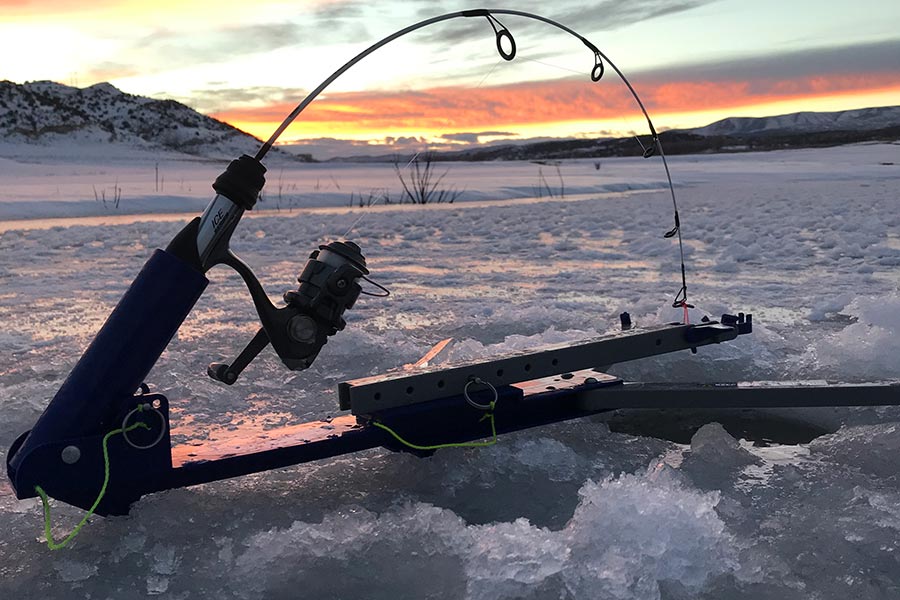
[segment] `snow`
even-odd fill
[[[39,156],[46,157],[67,155],[83,161],[89,155],[111,157],[120,160],[124,156],[178,151],[184,159],[187,155],[223,158],[256,150],[260,142],[249,135],[173,101],[161,101],[123,93],[107,82],[80,89],[49,81],[32,82],[19,85],[8,81],[0,81],[0,156]],[[282,160],[288,160],[287,156],[277,151],[272,156],[281,155]]]
[[[426,459],[378,450],[146,497],[125,518],[93,519],[68,550],[52,553],[43,546],[40,503],[16,500],[4,479],[0,488],[0,597],[167,598],[351,597],[701,599],[888,599],[900,595],[900,470],[900,408],[742,411],[621,412],[507,435],[491,448],[441,451]],[[335,383],[413,362],[444,337],[457,340],[440,359],[457,360],[588,337],[616,328],[623,309],[640,325],[681,319],[668,305],[680,286],[675,241],[661,238],[673,219],[657,159],[605,159],[599,172],[589,160],[562,163],[567,197],[533,197],[537,164],[448,164],[450,178],[472,195],[452,205],[349,207],[350,190],[394,186],[391,165],[307,165],[270,169],[267,203],[291,181],[294,202],[243,220],[232,247],[252,265],[272,297],[292,287],[310,249],[349,230],[367,256],[373,278],[394,291],[389,299],[362,298],[347,315],[348,327],[329,342],[309,372],[289,373],[268,350],[229,388],[205,377],[207,363],[235,356],[257,329],[255,313],[238,277],[214,270],[210,287],[148,379],[171,400],[176,440],[216,440],[219,428],[267,428],[337,414]],[[661,381],[897,378],[900,368],[900,170],[897,145],[871,144],[759,154],[672,157],[687,252],[691,318],[740,311],[754,313],[754,333],[731,343],[614,366],[615,375]],[[33,423],[144,261],[210,198],[209,186],[222,164],[165,162],[167,192],[154,192],[154,162],[57,157],[0,161],[0,323],[0,410],[0,452]],[[94,200],[91,185],[110,185],[117,180],[128,192],[118,210]],[[54,531],[59,538],[80,519],[81,511],[54,502]],[[68,215],[83,217],[47,223],[24,218]]]

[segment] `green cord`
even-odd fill
[[[375,420],[370,424],[387,432],[403,445],[413,449],[427,451],[448,448],[469,448],[488,447],[497,443],[497,436],[493,410],[496,403],[492,401],[489,406],[489,411],[484,415],[480,421],[488,419],[491,425],[492,439],[485,442],[468,442],[450,443],[425,446],[414,444],[402,438],[399,434],[389,427]]]
[[[40,495],[43,507],[45,536],[48,547],[52,550],[58,550],[64,548],[71,540],[75,538],[102,501],[107,489],[110,475],[110,462],[108,450],[108,441],[111,436],[122,433],[126,433],[138,428],[150,429],[144,422],[137,422],[126,428],[115,429],[106,434],[102,441],[102,447],[104,462],[104,480],[98,496],[86,514],[67,537],[58,543],[54,541],[51,529],[51,511],[47,494],[40,486],[35,486],[35,491]]]

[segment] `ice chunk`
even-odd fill
[[[625,598],[660,599],[659,581],[673,579],[688,587],[700,586],[709,576],[733,570],[736,564],[730,535],[714,509],[719,501],[718,493],[705,494],[683,487],[672,478],[652,479],[627,475],[618,478],[585,485],[580,492],[581,502],[565,532],[571,551],[571,559],[564,573],[567,588],[573,597]]]
[[[174,547],[158,544],[150,551],[153,558],[153,571],[158,574],[163,575],[171,575],[175,574],[180,560],[176,553],[176,549]]]
[[[881,477],[896,477],[899,471],[897,459],[900,454],[900,423],[883,423],[874,425],[863,425],[843,427],[835,433],[817,438],[809,445],[812,453],[822,455],[834,462],[856,468],[864,472]]]
[[[97,574],[98,570],[97,565],[71,558],[65,558],[55,562],[53,566],[62,581],[70,583],[81,582],[86,580]]]
[[[540,586],[562,571],[570,558],[570,550],[562,536],[546,529],[536,528],[523,518],[513,522],[471,527],[468,532],[471,537],[472,548],[467,554],[466,570],[468,575],[467,592],[468,598],[490,600],[498,598],[513,599],[531,597],[530,592],[535,592],[535,586]]]
[[[248,549],[237,557],[235,576],[247,597],[292,597],[300,590],[310,597],[356,597],[362,590],[377,591],[377,597],[460,597],[465,588],[464,560],[469,543],[465,524],[451,512],[424,503],[400,507],[379,516],[360,508],[348,508],[327,515],[321,523],[296,522],[287,529],[275,529],[255,535],[249,540]],[[257,577],[260,571],[267,573],[265,577]]]
[[[156,595],[163,594],[168,590],[169,584],[169,579],[166,577],[152,574],[147,576],[147,595]]]
[[[824,366],[847,374],[855,379],[876,378],[895,378],[900,371],[900,293],[895,292],[884,296],[874,297],[857,297],[840,311],[855,318],[856,322],[818,342],[814,346],[819,362]]]
[[[755,457],[742,447],[738,441],[728,433],[721,424],[713,422],[703,425],[694,435],[691,440],[691,457],[701,459],[710,463],[714,463],[719,466],[743,466],[756,461]]]
[[[832,296],[828,295],[821,299],[817,303],[808,314],[807,317],[810,321],[823,321],[837,313],[851,302],[852,297],[850,293],[845,293]]]
[[[306,593],[335,597],[358,588],[363,582],[380,597],[460,597],[479,598],[533,598],[536,590],[544,590],[538,597],[660,598],[660,581],[672,579],[689,588],[696,588],[712,575],[733,570],[732,538],[714,509],[720,497],[686,488],[673,479],[625,475],[582,486],[579,505],[569,523],[560,531],[536,527],[523,518],[507,523],[468,525],[449,510],[422,503],[405,504],[378,515],[364,509],[351,507],[327,514],[321,523],[294,522],[288,529],[275,529],[252,536],[236,559],[234,576],[240,579],[247,595],[277,594],[303,588]],[[266,578],[254,576],[265,571]]]
[[[684,459],[681,468],[694,484],[703,489],[729,489],[741,475],[742,469],[751,465],[759,465],[762,461],[740,445],[738,441],[729,434],[721,424],[713,422],[703,425],[694,435],[691,440],[691,451]]]

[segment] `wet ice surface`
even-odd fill
[[[0,597],[286,598],[291,597],[568,598],[715,599],[896,598],[900,592],[900,469],[900,409],[870,408],[742,413],[634,413],[554,425],[505,437],[492,449],[440,451],[428,460],[379,450],[147,497],[125,518],[95,519],[67,551],[52,553],[42,545],[39,503],[15,500],[4,480],[0,488]],[[235,356],[258,327],[248,298],[237,277],[221,271],[148,380],[171,399],[178,439],[214,439],[216,427],[276,427],[336,413],[335,383],[413,362],[443,337],[456,338],[450,359],[464,359],[590,336],[614,328],[623,309],[642,325],[679,318],[667,305],[678,287],[673,241],[661,239],[671,220],[667,196],[653,191],[578,201],[406,208],[367,212],[353,235],[368,256],[373,277],[395,291],[389,300],[362,299],[348,316],[349,328],[331,340],[310,372],[289,373],[267,352],[230,389],[205,378],[207,363]],[[881,145],[765,154],[675,158],[695,319],[729,310],[754,313],[755,332],[732,343],[616,366],[612,372],[624,377],[681,381],[896,378],[900,372],[900,171],[897,146]],[[181,225],[174,221],[0,232],[0,410],[0,451],[33,422],[153,248],[165,244]],[[268,216],[243,221],[232,245],[255,269],[273,297],[292,286],[310,248],[340,235],[362,211]],[[67,532],[82,513],[56,504],[57,535]]]

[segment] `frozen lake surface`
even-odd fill
[[[379,450],[143,498],[128,517],[93,520],[67,550],[52,553],[43,545],[40,502],[16,500],[4,478],[0,485],[0,598],[358,598],[863,599],[900,598],[900,408],[754,412],[623,412],[512,434],[490,449],[442,450],[427,460]],[[395,185],[391,166],[313,165],[270,169],[265,206],[272,207],[281,175],[282,208],[243,221],[232,247],[252,265],[272,297],[292,288],[310,250],[348,231],[367,256],[373,278],[393,289],[390,299],[362,298],[347,316],[348,329],[331,339],[310,371],[291,373],[267,350],[230,389],[206,378],[207,363],[236,355],[258,327],[248,295],[236,275],[215,269],[209,289],[148,378],[172,402],[175,437],[200,441],[338,414],[335,383],[411,363],[442,338],[453,337],[449,361],[589,337],[615,328],[624,309],[642,326],[681,318],[669,305],[680,284],[675,243],[662,237],[673,219],[658,160],[604,159],[598,170],[592,161],[565,161],[560,167],[566,198],[555,167],[528,163],[448,164],[454,183],[468,194],[452,205],[347,208],[351,193]],[[754,313],[754,333],[731,343],[613,367],[614,375],[658,381],[718,381],[762,379],[882,379],[900,376],[900,144],[780,152],[671,158],[685,236],[693,320],[738,311]],[[155,164],[81,162],[47,157],[27,161],[0,158],[0,353],[0,453],[34,422],[152,250],[167,243],[188,216],[122,217],[122,213],[200,211],[221,164],[166,164],[166,190],[156,193]],[[119,210],[94,199],[91,186],[112,185],[124,188]],[[82,512],[55,503],[57,536],[74,526]],[[100,219],[50,223],[8,220],[67,215]],[[541,175],[551,189],[536,195]]]

